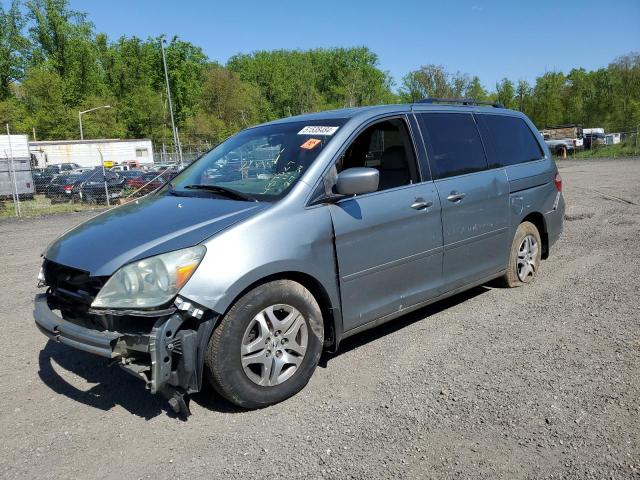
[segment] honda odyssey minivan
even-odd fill
[[[564,202],[560,175],[542,138],[526,115],[494,105],[482,106],[478,102],[429,99],[413,104],[345,109],[292,117],[249,128],[229,138],[155,191],[138,200],[107,211],[65,233],[46,249],[38,283],[46,290],[36,296],[34,316],[38,328],[51,339],[106,358],[144,381],[151,392],[165,394],[174,410],[188,414],[188,395],[201,389],[206,380],[228,401],[245,408],[265,407],[292,396],[307,384],[324,349],[336,352],[342,339],[498,277],[510,288],[533,282],[563,228]]]

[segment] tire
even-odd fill
[[[313,296],[304,286],[289,280],[276,280],[259,286],[245,294],[231,307],[213,333],[209,343],[205,360],[206,375],[213,388],[222,396],[235,405],[249,409],[266,407],[284,400],[296,394],[307,384],[316,367],[322,352],[324,333],[321,309]],[[300,348],[306,341],[306,348]]]
[[[533,282],[538,274],[541,261],[542,245],[539,231],[533,223],[526,221],[519,225],[514,236],[506,272],[502,278],[504,285],[511,288],[518,287]],[[529,245],[525,245],[525,239],[529,239]]]

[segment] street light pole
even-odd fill
[[[78,114],[79,121],[80,135],[80,140],[84,140],[83,132],[82,119],[82,115],[99,109],[107,108],[111,108],[111,106],[109,105],[103,105],[105,106],[101,106],[93,108],[83,111],[79,111]]]
[[[182,168],[183,164],[181,146],[179,140],[177,128],[176,129],[174,118],[172,102],[170,89],[168,72],[167,67],[164,46],[164,34],[160,38],[160,43],[162,55],[163,65],[164,69],[168,104],[170,113],[170,117],[172,126],[172,130],[174,141],[174,145],[179,157],[180,165]]]

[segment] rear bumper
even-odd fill
[[[156,320],[149,333],[135,335],[109,331],[99,331],[67,321],[52,311],[47,302],[47,294],[37,294],[34,303],[34,318],[37,328],[50,339],[82,351],[109,359],[133,375],[144,380],[151,393],[175,389],[190,393],[199,391],[201,387],[205,351],[217,317],[204,317],[197,322],[184,311],[178,310]],[[191,328],[184,328],[185,320],[190,320]]]

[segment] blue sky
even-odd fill
[[[324,0],[318,1],[264,0],[260,1],[130,0],[71,0],[72,8],[88,13],[97,30],[115,38],[123,35],[145,37],[162,34],[176,35],[201,47],[210,58],[223,63],[232,55],[261,49],[300,48],[365,45],[378,54],[381,68],[390,72],[398,84],[403,75],[421,65],[431,63],[441,64],[451,71],[460,71],[479,76],[486,87],[493,89],[496,81],[505,76],[515,80],[523,78],[532,81],[538,75],[551,70],[567,71],[577,66],[593,69],[605,66],[617,56],[632,51],[640,51],[640,0],[522,1],[450,1],[422,1]]]

